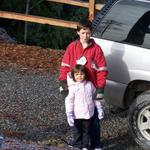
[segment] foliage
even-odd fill
[[[50,73],[55,74],[53,73],[58,73],[60,66],[61,61],[64,54],[64,51],[60,50],[56,50],[48,48],[43,48],[35,46],[31,46],[19,44],[1,43],[0,44],[0,69],[4,69],[5,68],[9,69],[10,68],[17,71],[18,72],[29,72],[31,71],[35,73]]]
[[[30,23],[28,23],[27,42],[26,44],[31,45],[35,45],[43,47],[48,47],[56,49],[65,49],[69,42],[75,39],[76,37],[76,33],[74,29],[70,29],[61,27],[52,26],[40,24]],[[57,3],[50,2],[43,0],[30,0],[29,9],[29,14],[34,15],[42,16],[52,18],[61,19],[71,21],[78,21],[83,17],[88,16],[88,9],[75,6],[68,5]],[[24,33],[25,23],[21,21],[14,20],[0,19],[1,20],[3,20],[3,24],[0,26],[3,26],[7,31],[10,36],[15,37],[19,44],[24,42]],[[18,12],[25,13],[26,5],[26,0],[22,1],[23,0],[10,0],[4,1],[6,0],[1,0],[0,3],[0,10],[4,10]]]

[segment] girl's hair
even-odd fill
[[[82,29],[87,29],[87,28],[91,30],[92,30],[92,22],[89,20],[85,18],[81,20],[80,21],[77,25],[77,31],[80,31]]]
[[[85,76],[84,80],[88,80],[87,71],[85,67],[85,66],[78,64],[72,69],[71,74],[71,75],[74,81],[76,81],[74,75],[76,73],[79,71],[82,71],[80,72],[84,73]]]

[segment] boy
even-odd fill
[[[60,91],[62,92],[67,91],[67,80],[66,82],[67,77],[67,73],[71,71],[77,63],[78,64],[85,65],[87,69],[88,73],[88,77],[91,82],[93,83],[96,88],[96,92],[95,99],[99,100],[103,99],[104,89],[106,83],[107,71],[105,58],[102,51],[101,47],[95,43],[94,39],[90,39],[91,35],[92,25],[90,21],[88,20],[82,20],[78,23],[77,28],[77,33],[79,37],[80,38],[75,41],[71,42],[68,46],[62,60],[59,79],[60,81]],[[101,146],[100,139],[100,126],[97,111],[95,108],[95,112],[93,117],[92,118],[91,132],[90,139],[90,145],[92,149],[96,150],[100,150]]]

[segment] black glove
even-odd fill
[[[98,88],[96,89],[95,100],[100,100],[104,98],[104,89],[102,88]]]
[[[59,90],[61,94],[67,96],[68,92],[67,80],[66,82],[66,80],[62,80],[61,79],[60,84]]]

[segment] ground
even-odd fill
[[[30,71],[36,72],[39,73],[56,73],[59,69],[61,60],[64,53],[64,51],[60,50],[48,49],[50,48],[45,49],[40,47],[23,45],[19,44],[0,43],[0,69],[7,68],[13,68],[23,72]]]
[[[3,72],[7,70],[13,70],[19,74],[22,74],[22,76],[29,73],[34,74],[40,74],[41,76],[47,74],[51,76],[57,74],[57,73],[59,69],[61,60],[64,53],[65,52],[61,50],[45,49],[40,47],[23,45],[14,43],[0,43],[0,71]],[[36,143],[25,140],[21,141],[21,140],[25,133],[15,130],[11,129],[11,131],[6,128],[6,129],[2,129],[2,127],[1,128],[1,132],[6,136],[5,141],[5,145],[4,149],[11,149],[15,148],[20,149],[42,149],[42,147],[40,143]],[[0,118],[1,126],[2,126],[2,120],[10,120],[17,120],[17,122],[23,117],[18,115],[17,111],[16,110],[16,114],[9,112],[9,110],[5,111],[5,108],[1,107],[1,111]],[[56,140],[51,141],[51,138],[48,142],[48,140],[45,141],[47,146],[50,143],[56,143]],[[4,96],[0,99],[1,105],[2,106],[4,103]],[[12,74],[8,75],[11,76]],[[53,149],[55,149],[54,146]],[[9,78],[8,76],[7,79]],[[8,88],[7,91],[8,93]],[[7,97],[9,96],[8,94]],[[52,144],[55,145],[57,144]]]
[[[61,61],[64,51],[60,50],[46,49],[40,47],[17,44],[0,43],[0,132],[5,138],[5,142],[3,146],[3,150],[62,150],[68,150],[67,143],[71,138],[68,125],[66,119],[64,107],[64,98],[58,93],[59,84],[57,80],[58,73]],[[102,124],[101,130],[104,147],[105,150],[140,150],[133,140],[129,132],[127,121],[126,113],[121,115],[115,115],[111,114],[109,110],[109,106],[104,103],[105,117],[101,124]]]

